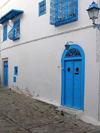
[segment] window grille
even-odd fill
[[[20,19],[18,19],[18,20],[14,22],[14,26],[16,27],[14,31],[14,40],[20,39]]]
[[[3,41],[6,41],[7,39],[7,23],[3,28]]]
[[[81,57],[81,55],[78,49],[74,48],[72,49],[70,49],[66,54],[66,58],[75,57]]]
[[[14,41],[20,39],[20,19],[19,19],[15,21],[14,24],[13,28],[9,31],[8,36],[9,39]]]
[[[39,5],[39,16],[46,14],[46,0],[44,0],[40,2]]]
[[[50,0],[50,24],[57,26],[71,22],[78,20],[78,0]]]

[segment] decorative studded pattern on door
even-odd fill
[[[80,109],[81,103],[81,92],[80,94],[81,90],[81,85],[80,87],[81,81],[81,60],[77,61],[66,61],[65,64],[65,70],[64,68],[65,72],[64,71],[65,75],[65,105],[71,107],[75,108]]]
[[[73,108],[78,109],[84,110],[84,72],[85,66],[84,68],[85,57],[84,52],[80,46],[76,45],[71,45],[69,49],[65,49],[65,50],[62,56],[62,95],[61,104],[64,106]]]

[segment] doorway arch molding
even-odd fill
[[[74,61],[81,60],[81,101],[80,110],[83,110],[84,112],[84,90],[85,76],[85,55],[83,50],[80,46],[75,44],[71,45],[69,45],[68,42],[65,46],[66,48],[63,53],[62,55],[61,62],[61,69],[62,67],[61,72],[61,77],[62,75],[61,82],[61,105],[64,106],[65,106],[65,62],[68,61]],[[75,56],[67,57],[66,55],[71,49],[75,49],[79,51],[81,56]]]

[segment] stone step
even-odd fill
[[[71,108],[62,106],[60,106],[55,110],[63,112],[61,111],[63,111],[65,115],[67,112],[67,116],[69,113],[70,116],[76,119],[80,119],[80,116],[81,118],[84,112],[81,110]]]

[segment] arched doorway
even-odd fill
[[[65,50],[62,56],[61,65],[62,63],[62,89],[61,104],[64,106],[73,108],[77,109],[84,110],[84,79],[85,63],[85,57],[84,52],[80,46],[76,45],[67,45],[69,44],[65,45],[68,46]]]

